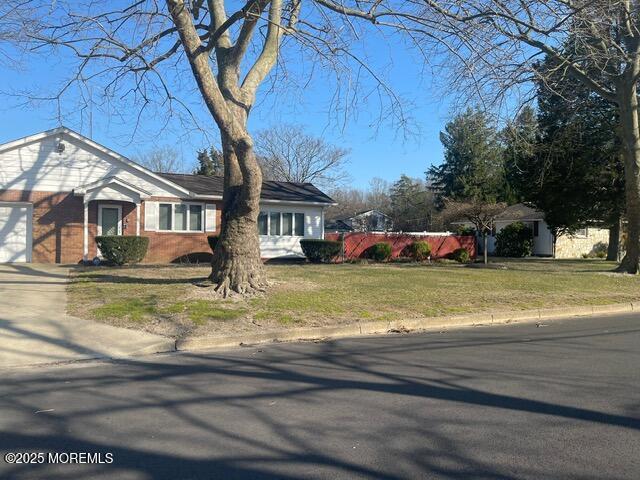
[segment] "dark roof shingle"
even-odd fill
[[[261,200],[272,200],[297,202],[334,203],[336,202],[310,183],[302,183],[271,181],[263,181],[261,196]],[[215,176],[211,177],[202,175],[166,173],[157,173],[161,176],[181,186],[198,195],[223,195],[223,177],[219,176]]]
[[[498,220],[507,220],[511,221],[524,220],[544,220],[544,213],[528,205],[522,203],[518,203],[508,207],[500,214],[495,218]]]

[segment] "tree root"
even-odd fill
[[[640,266],[638,262],[634,262],[626,255],[621,262],[619,266],[614,269],[614,272],[620,273],[635,274],[640,273]]]
[[[207,284],[213,287],[214,292],[222,298],[228,298],[234,296],[250,297],[264,293],[268,286],[261,263],[247,262],[243,260],[231,259],[227,259],[221,269],[213,271],[208,280]]]

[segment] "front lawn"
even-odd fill
[[[174,337],[212,333],[234,333],[292,326],[322,326],[383,319],[388,320],[492,311],[626,302],[640,299],[640,277],[612,274],[613,263],[596,260],[559,261],[536,259],[507,261],[508,270],[466,268],[455,264],[433,265],[401,264],[369,265],[269,265],[265,267],[273,284],[265,296],[244,300],[220,300],[212,297],[210,289],[196,287],[192,283],[207,277],[209,267],[181,266],[143,266],[116,268],[80,268],[72,273],[72,281],[69,285],[69,312],[76,316]]]

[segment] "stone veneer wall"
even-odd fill
[[[609,229],[591,228],[586,229],[588,234],[586,237],[576,237],[564,235],[558,238],[556,244],[556,258],[580,258],[584,254],[589,254],[593,249],[596,244],[601,243],[608,244],[608,239]]]

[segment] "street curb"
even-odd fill
[[[150,354],[171,352],[176,350],[176,340],[171,338],[167,338],[166,340],[161,340],[155,343],[138,349],[134,351],[123,353],[119,355],[114,356],[110,356],[110,358],[118,359],[125,358],[148,355]]]
[[[265,331],[261,333],[191,337],[176,340],[175,351],[189,351],[222,348],[227,348],[268,343],[332,339],[376,334],[399,333],[421,330],[441,330],[450,327],[459,327],[485,325],[495,325],[522,322],[532,322],[544,319],[556,319],[640,311],[640,302],[618,304],[566,307],[547,309],[538,309],[514,311],[500,311],[454,316],[447,316],[388,321],[378,321],[358,323],[341,326],[297,328]]]

